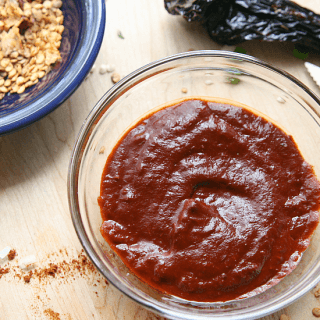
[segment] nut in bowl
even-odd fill
[[[313,93],[291,76],[256,59],[245,55],[220,51],[200,51],[180,54],[155,62],[140,69],[122,80],[109,90],[89,115],[79,134],[70,165],[69,176],[69,202],[75,229],[84,248],[101,273],[120,290],[136,301],[166,317],[174,319],[205,319],[209,316],[213,319],[255,319],[277,311],[300,297],[314,286],[319,280],[320,260],[320,251],[316,244],[320,235],[319,226],[315,229],[309,245],[295,269],[289,274],[293,267],[280,282],[243,299],[212,302],[181,298],[167,290],[156,289],[137,272],[132,272],[131,266],[123,262],[123,256],[115,253],[113,245],[104,239],[100,231],[103,221],[97,199],[100,195],[100,186],[102,174],[108,157],[114,153],[114,147],[119,145],[119,140],[128,129],[154,111],[156,107],[191,97],[203,97],[203,100],[236,101],[238,105],[244,105],[272,120],[292,136],[305,160],[312,165],[315,175],[319,177],[320,168],[319,157],[315,141],[320,138],[319,100]],[[278,239],[284,229],[279,227],[273,236]],[[114,234],[121,236],[120,231]]]
[[[26,1],[5,1],[1,3],[0,13],[1,17],[0,34],[1,42],[0,53],[1,57],[0,72],[0,134],[12,132],[28,125],[44,116],[56,108],[72,94],[81,83],[92,66],[99,51],[104,32],[105,18],[105,6],[104,1],[98,0],[93,1],[81,0],[56,0],[34,1],[30,3]]]

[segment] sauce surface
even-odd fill
[[[109,156],[102,176],[99,203],[103,220],[101,231],[102,235],[130,269],[142,280],[160,291],[193,301],[225,301],[248,297],[263,291],[278,282],[295,268],[310,241],[310,237],[317,226],[319,213],[320,186],[311,166],[304,160],[292,138],[272,123],[244,108],[232,105],[200,100],[188,100],[163,108],[144,118],[124,134]]]

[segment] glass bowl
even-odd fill
[[[272,119],[292,135],[305,159],[312,165],[317,176],[320,177],[320,113],[319,98],[295,78],[288,74],[250,56],[222,51],[195,51],[175,55],[152,63],[141,68],[129,75],[110,89],[94,107],[84,123],[77,138],[70,164],[68,181],[69,203],[74,225],[82,246],[102,275],[122,292],[145,307],[171,319],[190,319],[194,320],[207,319],[255,319],[277,311],[296,300],[315,286],[320,280],[320,226],[316,229],[309,246],[295,270],[274,286],[262,293],[249,298],[221,303],[205,303],[188,301],[156,291],[141,281],[131,272],[111,249],[100,233],[101,218],[97,198],[100,193],[100,180],[105,163],[109,154],[121,135],[133,122],[153,108],[176,99],[192,96],[214,97],[235,100],[261,112]]]
[[[63,24],[65,28],[62,34],[60,52],[62,60],[46,75],[35,85],[26,89],[24,93],[19,94],[6,95],[0,102],[0,135],[10,133],[29,125],[51,112],[67,99],[80,85],[91,68],[98,54],[103,38],[105,26],[105,0],[64,0],[61,9],[64,16],[64,20]]]

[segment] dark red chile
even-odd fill
[[[123,136],[109,156],[103,172],[99,201],[103,222],[101,229],[102,235],[130,269],[142,280],[158,290],[189,300],[200,301],[226,301],[249,296],[263,291],[278,282],[295,268],[303,252],[307,248],[312,234],[318,224],[319,211],[320,186],[311,166],[304,160],[292,138],[272,123],[242,107],[200,100],[186,100],[181,103],[164,108],[144,118]]]

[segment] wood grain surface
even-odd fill
[[[109,72],[102,75],[97,71],[102,64],[114,64],[118,73],[123,76],[152,61],[169,55],[189,50],[218,49],[223,48],[213,42],[200,25],[187,23],[184,19],[170,15],[164,10],[163,0],[108,0],[106,4],[107,18],[104,40],[96,64],[96,69],[72,96],[54,112],[27,128],[20,131],[0,138],[0,250],[6,246],[16,249],[18,255],[13,261],[1,263],[1,267],[9,266],[11,271],[0,278],[0,320],[46,319],[75,320],[103,319],[114,320],[147,320],[163,319],[140,306],[123,295],[111,285],[106,284],[102,276],[90,269],[78,273],[72,259],[79,260],[78,256],[81,251],[81,246],[73,227],[69,212],[67,196],[67,175],[69,161],[74,143],[81,125],[94,105],[112,85]],[[303,65],[303,61],[294,57],[292,53],[294,47],[290,44],[254,42],[241,44],[248,54],[266,61],[289,72],[308,86],[319,96],[320,90],[312,80]],[[37,259],[37,268],[46,268],[51,263],[64,263],[64,273],[48,276],[41,281],[35,277],[28,283],[14,274],[20,274],[18,264],[21,259],[33,253]],[[320,300],[314,297],[314,289],[298,301],[285,309],[262,319],[266,320],[280,319],[280,315],[285,314],[292,320],[311,320],[316,318],[312,315],[312,309],[320,306]],[[301,0],[296,2],[320,13],[320,0]],[[320,56],[310,54],[307,61],[320,65]],[[122,33],[124,39],[117,37],[118,30]],[[222,47],[227,50],[233,50],[233,47]]]

